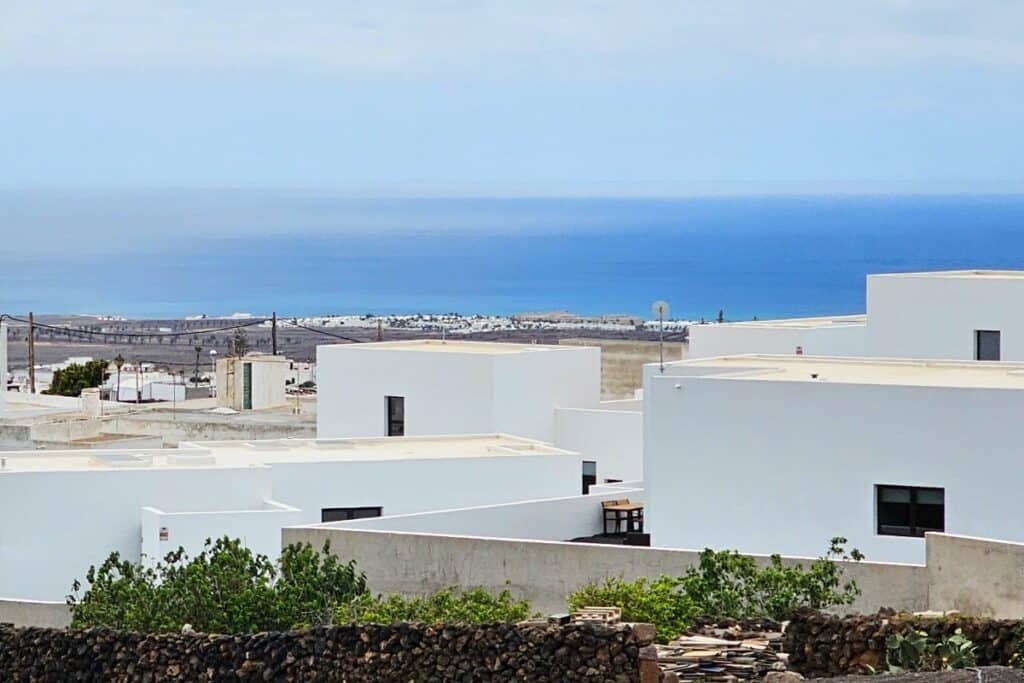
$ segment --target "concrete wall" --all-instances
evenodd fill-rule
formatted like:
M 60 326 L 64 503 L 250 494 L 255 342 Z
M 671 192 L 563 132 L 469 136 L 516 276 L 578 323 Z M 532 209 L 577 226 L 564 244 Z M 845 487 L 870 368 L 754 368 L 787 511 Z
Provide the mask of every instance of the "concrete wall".
M 560 408 L 555 410 L 555 446 L 582 453 L 583 459 L 597 462 L 597 482 L 603 482 L 607 479 L 628 480 L 638 480 L 643 478 L 643 415 L 641 410 L 580 409 Z
M 0 624 L 9 623 L 19 627 L 27 627 L 64 628 L 70 625 L 71 619 L 70 609 L 64 601 L 34 601 L 0 598 Z
M 283 543 L 308 542 L 318 548 L 329 538 L 332 552 L 343 560 L 355 559 L 375 592 L 420 595 L 453 585 L 482 586 L 495 592 L 504 588 L 507 580 L 516 594 L 530 600 L 535 608 L 546 613 L 565 612 L 567 595 L 584 584 L 618 576 L 632 580 L 642 576 L 654 578 L 662 574 L 679 575 L 699 559 L 696 551 L 541 541 L 513 540 L 331 528 L 291 528 L 283 530 Z M 871 612 L 883 606 L 916 610 L 927 608 L 927 574 L 922 566 L 862 563 L 846 565 L 846 575 L 856 580 L 864 593 L 852 609 Z M 794 558 L 788 561 L 805 563 L 809 560 Z
M 175 446 L 180 442 L 238 440 L 260 440 L 286 438 L 316 438 L 316 425 L 312 420 L 305 422 L 260 422 L 249 420 L 244 416 L 212 416 L 209 421 L 198 420 L 190 416 L 185 420 L 183 414 L 176 416 L 169 412 L 155 411 L 126 416 L 113 416 L 106 419 L 103 426 L 105 432 L 129 435 L 153 435 L 161 437 L 165 446 Z
M 0 596 L 55 601 L 66 595 L 74 579 L 83 579 L 90 564 L 98 564 L 115 550 L 130 559 L 137 559 L 141 551 L 140 508 L 151 505 L 167 511 L 259 509 L 271 496 L 270 468 L 266 467 L 228 468 L 205 468 L 198 477 L 195 469 L 146 468 L 60 471 L 0 471 Z
M 635 390 L 642 388 L 642 369 L 644 364 L 659 361 L 659 346 L 657 342 L 647 341 L 599 339 L 589 338 L 559 339 L 559 345 L 587 346 L 601 348 L 601 400 L 610 400 L 633 397 Z M 686 356 L 684 343 L 678 342 L 665 342 L 664 347 L 664 355 L 666 362 L 680 360 Z
M 599 495 L 584 495 L 428 512 L 349 521 L 330 524 L 334 528 L 384 530 L 388 531 L 480 536 L 514 539 L 552 540 L 561 541 L 596 535 L 603 532 L 602 501 L 623 499 L 642 500 L 643 489 L 618 489 Z
M 144 562 L 151 564 L 161 561 L 168 552 L 183 547 L 192 558 L 204 549 L 206 540 L 224 537 L 238 539 L 253 552 L 276 558 L 280 551 L 280 528 L 302 523 L 302 513 L 298 509 L 268 500 L 262 509 L 248 510 L 223 510 L 171 513 L 151 507 L 144 507 L 141 511 L 141 555 Z
M 931 609 L 944 610 L 956 610 L 972 616 L 1003 618 L 1024 618 L 1024 544 L 942 534 L 927 534 L 927 567 L 930 591 L 929 596 Z
M 405 435 L 424 435 L 503 432 L 552 442 L 554 436 L 554 407 L 596 407 L 599 400 L 599 350 L 591 348 L 563 349 L 542 347 L 517 353 L 496 353 L 417 350 L 367 344 L 318 346 L 318 437 L 386 436 L 386 396 L 405 396 Z
M 1000 476 L 1019 470 L 1018 445 L 1024 437 L 1024 392 L 1013 390 L 734 379 L 679 375 L 705 369 L 674 366 L 671 375 L 651 376 L 645 388 L 644 480 L 647 491 L 646 520 L 654 546 L 736 548 L 752 552 L 816 556 L 833 536 L 844 536 L 872 560 L 924 562 L 924 539 L 877 535 L 875 520 L 875 486 L 881 484 L 941 487 L 945 489 L 945 531 L 956 534 L 993 536 L 1024 542 L 1024 528 L 1020 526 L 1019 485 L 1015 476 Z
M 875 356 L 973 360 L 975 356 L 974 330 L 1001 330 L 1001 360 L 1024 360 L 1024 319 L 1018 314 L 1024 298 L 1024 277 L 939 277 L 923 275 L 873 275 L 867 277 L 868 345 L 870 354 Z
M 805 327 L 778 325 L 773 326 L 769 320 L 761 323 L 711 324 L 690 326 L 688 358 L 699 358 L 756 353 L 761 354 L 794 355 L 799 346 L 805 355 L 844 356 L 862 356 L 867 354 L 867 327 L 860 316 L 848 317 L 849 322 L 815 327 L 811 326 Z

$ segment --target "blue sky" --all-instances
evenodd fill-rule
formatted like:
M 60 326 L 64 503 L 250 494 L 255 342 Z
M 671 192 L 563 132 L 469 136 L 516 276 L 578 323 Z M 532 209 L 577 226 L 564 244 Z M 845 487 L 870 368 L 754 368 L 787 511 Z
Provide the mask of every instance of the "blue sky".
M 208 2 L 5 0 L 0 6 L 0 187 L 234 187 L 327 188 L 360 194 L 601 194 L 652 195 L 775 192 L 872 192 L 1021 191 L 1024 187 L 1024 40 L 1024 2 L 908 0 L 738 2 L 731 0 L 552 1 L 380 0 L 375 2 L 234 0 Z

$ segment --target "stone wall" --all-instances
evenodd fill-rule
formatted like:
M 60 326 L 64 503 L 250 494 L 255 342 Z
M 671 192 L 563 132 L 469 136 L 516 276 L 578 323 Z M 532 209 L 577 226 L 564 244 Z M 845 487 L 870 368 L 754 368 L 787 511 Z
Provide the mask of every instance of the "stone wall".
M 889 635 L 916 630 L 928 633 L 930 642 L 936 643 L 951 635 L 959 628 L 975 645 L 979 665 L 1006 665 L 1021 643 L 1022 621 L 973 618 L 956 615 L 932 618 L 889 612 L 865 616 L 856 615 L 843 617 L 811 612 L 801 613 L 791 620 L 784 635 L 784 651 L 789 653 L 789 668 L 811 678 L 865 673 L 886 668 L 886 639 Z
M 174 681 L 343 681 L 347 683 L 401 681 L 605 681 L 617 683 L 640 682 L 641 650 L 650 645 L 654 629 L 648 626 L 556 625 L 407 625 L 383 626 L 337 626 L 290 632 L 232 636 L 191 634 L 146 636 L 103 629 L 65 630 L 0 626 L 0 680 L 49 681 L 108 681 L 113 680 Z

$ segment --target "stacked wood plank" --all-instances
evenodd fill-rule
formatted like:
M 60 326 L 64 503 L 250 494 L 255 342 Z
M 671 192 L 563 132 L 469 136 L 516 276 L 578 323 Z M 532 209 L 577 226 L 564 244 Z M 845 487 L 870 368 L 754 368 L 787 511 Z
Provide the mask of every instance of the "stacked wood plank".
M 658 645 L 658 662 L 667 680 L 719 682 L 724 683 L 763 678 L 769 671 L 786 671 L 786 656 L 781 653 L 782 633 L 747 634 L 741 639 L 729 639 L 703 635 L 682 636 L 665 645 Z
M 617 607 L 604 607 L 586 606 L 576 611 L 571 614 L 571 622 L 583 622 L 613 624 L 618 623 L 621 618 L 621 608 Z

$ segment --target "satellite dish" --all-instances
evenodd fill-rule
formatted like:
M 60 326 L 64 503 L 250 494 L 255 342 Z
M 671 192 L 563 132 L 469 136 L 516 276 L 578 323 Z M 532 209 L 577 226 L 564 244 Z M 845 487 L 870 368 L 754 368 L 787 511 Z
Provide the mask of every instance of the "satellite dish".
M 668 317 L 670 309 L 668 303 L 662 300 L 658 300 L 652 304 L 651 308 L 653 315 L 660 318 L 664 318 Z

